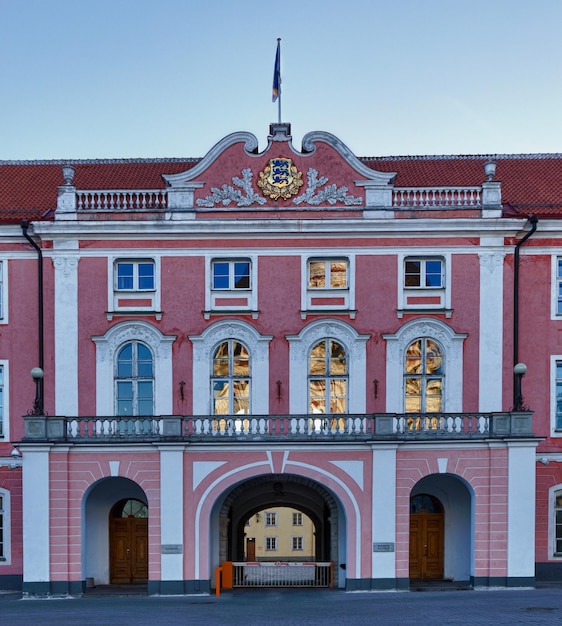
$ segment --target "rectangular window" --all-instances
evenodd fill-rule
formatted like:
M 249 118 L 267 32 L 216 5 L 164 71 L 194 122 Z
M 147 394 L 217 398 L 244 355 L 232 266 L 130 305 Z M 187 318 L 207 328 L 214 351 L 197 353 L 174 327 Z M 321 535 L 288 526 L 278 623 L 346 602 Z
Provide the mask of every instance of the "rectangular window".
M 302 526 L 303 524 L 303 516 L 301 512 L 293 512 L 292 517 L 292 522 L 293 526 Z
M 293 536 L 292 539 L 292 550 L 295 551 L 303 551 L 304 549 L 304 537 L 302 536 Z
M 265 515 L 265 526 L 277 526 L 277 512 L 266 512 Z
M 555 364 L 555 400 L 556 404 L 555 429 L 558 431 L 562 430 L 562 360 L 557 360 Z
M 562 315 L 562 257 L 557 258 L 556 283 L 557 305 L 556 311 L 557 315 Z
M 308 285 L 309 289 L 348 289 L 348 261 L 345 259 L 311 259 L 308 265 Z
M 4 437 L 4 366 L 0 364 L 0 437 Z
M 212 286 L 213 290 L 249 290 L 251 285 L 250 276 L 250 262 L 247 260 L 232 260 L 230 261 L 214 261 L 212 264 Z
M 3 266 L 3 262 L 0 261 L 0 319 L 4 319 L 4 305 L 3 301 L 4 295 L 4 281 L 3 272 L 4 268 Z
M 115 287 L 117 291 L 154 291 L 155 287 L 155 280 L 154 261 L 150 260 L 129 260 L 125 261 L 117 261 L 115 267 Z
M 4 561 L 5 559 L 4 531 L 4 516 L 3 497 L 4 496 L 0 495 L 0 561 Z
M 409 288 L 438 289 L 444 287 L 444 263 L 442 259 L 438 258 L 411 258 L 409 257 L 405 259 L 404 278 L 404 287 Z
M 268 551 L 277 551 L 278 547 L 278 538 L 276 537 L 268 536 L 270 537 L 265 537 L 265 550 Z

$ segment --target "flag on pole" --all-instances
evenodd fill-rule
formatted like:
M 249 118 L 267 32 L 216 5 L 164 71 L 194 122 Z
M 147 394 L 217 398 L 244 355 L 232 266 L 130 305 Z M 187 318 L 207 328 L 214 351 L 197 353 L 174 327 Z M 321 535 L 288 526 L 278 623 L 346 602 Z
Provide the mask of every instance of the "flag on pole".
M 280 43 L 281 39 L 279 37 L 277 40 L 277 48 L 274 67 L 273 83 L 272 92 L 272 101 L 275 102 L 279 98 L 281 89 L 281 82 L 280 59 Z

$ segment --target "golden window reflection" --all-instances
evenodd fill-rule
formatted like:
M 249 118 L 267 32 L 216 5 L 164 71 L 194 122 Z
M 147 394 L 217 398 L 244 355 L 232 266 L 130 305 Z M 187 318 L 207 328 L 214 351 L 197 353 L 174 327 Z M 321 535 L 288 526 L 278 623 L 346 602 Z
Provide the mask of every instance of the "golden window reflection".
M 443 409 L 443 355 L 440 347 L 434 340 L 427 338 L 420 338 L 411 343 L 407 348 L 405 356 L 404 381 L 404 405 L 406 413 L 440 413 Z M 408 429 L 434 429 L 439 427 L 438 418 L 409 418 L 408 423 Z

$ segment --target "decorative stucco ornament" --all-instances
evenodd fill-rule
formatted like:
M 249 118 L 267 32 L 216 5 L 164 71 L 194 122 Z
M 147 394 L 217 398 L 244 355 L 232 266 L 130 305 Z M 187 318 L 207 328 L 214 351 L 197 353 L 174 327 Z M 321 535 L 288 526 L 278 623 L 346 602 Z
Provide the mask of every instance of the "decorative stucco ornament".
M 314 206 L 326 203 L 333 205 L 337 202 L 341 202 L 348 206 L 351 205 L 359 205 L 363 203 L 362 197 L 356 197 L 347 194 L 348 188 L 345 186 L 338 188 L 335 184 L 329 185 L 323 189 L 319 189 L 327 183 L 329 179 L 324 176 L 318 177 L 318 172 L 315 168 L 310 168 L 307 175 L 308 184 L 305 192 L 296 198 L 293 199 L 293 203 L 297 205 L 303 202 Z
M 282 199 L 288 199 L 298 193 L 299 188 L 303 185 L 302 174 L 292 162 L 292 160 L 287 158 L 274 158 L 269 161 L 269 163 L 259 175 L 259 179 L 256 184 L 263 190 L 263 194 L 273 200 Z
M 242 169 L 242 178 L 236 177 L 232 177 L 232 183 L 240 189 L 236 189 L 232 186 L 223 184 L 221 188 L 211 188 L 212 194 L 207 196 L 203 199 L 197 199 L 196 204 L 199 206 L 212 207 L 221 202 L 224 206 L 228 206 L 232 202 L 236 202 L 237 207 L 247 207 L 254 203 L 263 205 L 266 200 L 254 192 L 251 181 L 253 175 L 250 168 Z M 247 193 L 243 196 L 241 189 Z

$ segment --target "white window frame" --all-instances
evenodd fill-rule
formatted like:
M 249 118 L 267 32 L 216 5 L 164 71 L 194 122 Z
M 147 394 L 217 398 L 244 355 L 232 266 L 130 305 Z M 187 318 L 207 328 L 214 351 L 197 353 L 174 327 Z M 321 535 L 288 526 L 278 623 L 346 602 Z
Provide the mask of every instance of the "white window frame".
M 276 512 L 267 512 L 266 510 L 265 514 L 264 525 L 266 527 L 277 527 L 278 525 L 278 513 Z
M 468 335 L 454 332 L 448 325 L 441 321 L 433 318 L 420 318 L 406 322 L 396 333 L 381 335 L 387 343 L 386 388 L 393 391 L 386 394 L 386 412 L 401 414 L 405 412 L 404 373 L 405 353 L 408 346 L 415 340 L 421 338 L 430 338 L 440 345 L 443 351 L 444 372 L 443 377 L 447 383 L 443 390 L 442 407 L 442 412 L 462 412 L 463 392 L 463 343 Z
M 551 299 L 551 320 L 562 320 L 562 309 L 559 313 L 558 306 L 558 295 L 559 285 L 562 284 L 562 276 L 558 277 L 558 260 L 562 261 L 562 255 L 552 255 L 551 260 L 551 274 L 552 278 Z
M 555 550 L 556 548 L 556 510 L 555 508 L 556 492 L 562 491 L 562 484 L 557 484 L 549 487 L 548 500 L 548 559 L 552 561 L 562 561 L 562 554 L 556 554 Z
M 10 441 L 9 398 L 9 365 L 7 360 L 0 360 L 0 367 L 3 371 L 3 410 L 0 416 L 1 427 L 0 430 L 0 441 Z
M 293 512 L 292 515 L 292 525 L 295 526 L 299 526 L 297 527 L 303 526 L 303 513 L 301 512 Z
M 0 325 L 9 323 L 8 315 L 8 259 L 0 259 Z
M 277 552 L 278 550 L 278 544 L 279 546 L 278 537 L 276 536 L 265 536 L 264 539 L 264 551 L 267 552 Z
M 11 563 L 11 520 L 10 493 L 7 489 L 0 488 L 0 495 L 2 499 L 2 509 L 4 554 L 0 559 L 0 567 L 10 565 Z
M 129 259 L 117 258 L 114 263 L 114 291 L 123 292 L 127 293 L 132 292 L 149 292 L 156 291 L 156 265 L 154 259 L 150 258 L 139 258 Z M 126 264 L 133 265 L 133 286 L 130 288 L 120 288 L 118 284 L 119 280 L 119 275 L 118 270 L 119 266 Z M 153 269 L 153 284 L 151 288 L 141 288 L 139 285 L 139 265 L 151 265 Z
M 451 253 L 441 252 L 436 254 L 434 250 L 419 249 L 407 252 L 403 252 L 397 255 L 398 267 L 398 308 L 399 317 L 402 317 L 402 312 L 406 310 L 427 310 L 446 311 L 447 317 L 451 316 L 452 291 L 451 286 Z M 442 274 L 443 278 L 441 287 L 428 287 L 424 286 L 414 287 L 406 287 L 405 282 L 406 273 L 405 268 L 407 260 L 424 261 L 438 260 L 442 261 Z M 422 297 L 433 297 L 441 299 L 439 303 L 408 303 L 408 295 L 416 295 Z
M 205 319 L 209 319 L 211 315 L 234 311 L 251 314 L 255 320 L 258 316 L 258 257 L 253 255 L 234 256 L 206 255 L 205 284 L 205 310 L 204 315 Z M 213 267 L 215 262 L 225 262 L 233 264 L 237 262 L 247 262 L 251 265 L 249 271 L 250 277 L 250 287 L 241 289 L 230 288 L 226 289 L 213 289 Z M 246 304 L 240 304 L 239 300 L 246 298 Z
M 120 382 L 131 383 L 131 391 L 132 395 L 131 402 L 132 413 L 126 417 L 134 418 L 139 416 L 154 415 L 154 389 L 155 385 L 154 372 L 155 365 L 154 360 L 154 356 L 149 346 L 138 340 L 132 340 L 120 345 L 115 355 L 114 396 L 115 394 L 114 414 L 119 415 L 118 406 L 119 408 L 119 397 L 118 390 Z M 149 381 L 152 383 L 152 404 L 151 413 L 139 412 L 139 383 Z M 145 346 L 151 355 L 152 377 L 141 377 L 138 373 L 138 345 Z M 125 377 L 118 376 L 119 368 L 119 355 L 121 351 L 126 345 L 132 345 L 132 360 L 131 365 L 132 369 L 131 376 Z
M 550 355 L 550 436 L 556 438 L 562 438 L 562 429 L 557 430 L 556 425 L 557 409 L 556 386 L 556 366 L 558 362 L 562 362 L 562 354 Z
M 366 409 L 366 343 L 371 335 L 360 335 L 352 326 L 340 320 L 332 319 L 322 319 L 313 321 L 306 325 L 298 335 L 286 335 L 290 348 L 289 403 L 290 412 L 296 414 L 307 414 L 309 409 L 308 400 L 308 357 L 313 346 L 321 340 L 328 338 L 335 340 L 344 347 L 348 361 L 348 414 L 364 413 Z
M 227 319 L 216 322 L 208 327 L 200 335 L 188 336 L 193 344 L 193 415 L 212 415 L 212 400 L 210 392 L 213 357 L 218 345 L 229 339 L 233 339 L 245 345 L 250 355 L 252 376 L 250 388 L 250 404 L 252 415 L 267 415 L 269 411 L 269 395 L 270 391 L 269 370 L 269 343 L 274 336 L 262 335 L 248 323 L 240 320 Z
M 111 320 L 114 314 L 125 314 L 137 311 L 154 314 L 157 320 L 161 319 L 161 256 L 142 256 L 137 253 L 129 256 L 122 254 L 108 257 L 108 313 L 107 317 Z M 154 289 L 142 289 L 134 288 L 130 290 L 117 289 L 117 267 L 120 262 L 134 264 L 152 262 L 154 266 Z M 122 306 L 118 304 L 121 299 L 144 301 L 150 298 L 150 304 L 141 303 L 137 306 L 132 305 Z M 136 275 L 138 279 L 138 269 Z
M 111 328 L 102 336 L 93 336 L 92 340 L 96 346 L 96 416 L 114 416 L 114 394 L 107 391 L 114 388 L 114 378 L 116 357 L 119 350 L 124 344 L 135 340 L 146 344 L 151 350 L 153 355 L 154 377 L 154 416 L 173 414 L 172 365 L 172 344 L 177 336 L 164 335 L 149 323 L 142 321 L 128 321 L 119 323 Z
M 301 316 L 304 320 L 309 312 L 345 311 L 349 313 L 351 319 L 355 319 L 355 264 L 356 258 L 354 254 L 336 255 L 329 251 L 318 251 L 318 254 L 301 256 Z M 323 288 L 309 287 L 309 275 L 310 265 L 313 261 L 336 262 L 346 261 L 347 265 L 347 288 L 333 288 L 328 286 Z
M 291 539 L 291 547 L 292 551 L 296 551 L 303 552 L 304 550 L 304 536 L 292 536 Z

